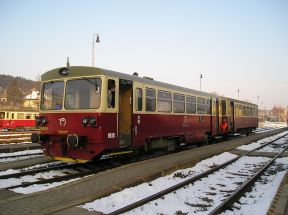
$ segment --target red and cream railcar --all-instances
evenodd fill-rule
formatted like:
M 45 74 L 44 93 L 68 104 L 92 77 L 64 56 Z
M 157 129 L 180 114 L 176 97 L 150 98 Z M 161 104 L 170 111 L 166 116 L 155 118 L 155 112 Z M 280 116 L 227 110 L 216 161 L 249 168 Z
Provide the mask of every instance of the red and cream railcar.
M 38 112 L 34 111 L 30 111 L 10 110 L 0 110 L 0 130 L 11 130 L 27 128 L 28 129 L 35 128 L 35 119 L 38 115 Z
M 41 133 L 32 135 L 32 142 L 39 142 L 46 154 L 57 160 L 84 162 L 97 158 L 104 154 L 126 153 L 139 149 L 150 150 L 159 148 L 174 149 L 182 142 L 191 143 L 205 141 L 210 137 L 220 135 L 219 126 L 223 118 L 228 120 L 231 133 L 242 131 L 248 132 L 257 127 L 257 117 L 256 112 L 249 116 L 247 111 L 238 117 L 238 104 L 251 107 L 257 112 L 257 106 L 250 103 L 238 101 L 152 80 L 148 78 L 142 78 L 135 75 L 130 75 L 97 68 L 83 67 L 56 68 L 43 74 L 41 95 L 40 114 L 36 121 Z

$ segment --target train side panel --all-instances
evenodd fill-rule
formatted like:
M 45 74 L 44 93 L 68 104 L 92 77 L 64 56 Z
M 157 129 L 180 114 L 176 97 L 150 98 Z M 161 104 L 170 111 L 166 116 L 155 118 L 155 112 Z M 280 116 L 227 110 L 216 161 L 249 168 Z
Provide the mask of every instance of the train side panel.
M 144 145 L 146 141 L 155 139 L 160 138 L 164 138 L 168 137 L 171 138 L 176 137 L 174 138 L 184 137 L 187 143 L 202 141 L 206 133 L 211 133 L 211 116 L 207 115 L 200 116 L 198 115 L 182 115 L 148 114 L 134 114 L 133 119 L 133 145 L 139 147 Z

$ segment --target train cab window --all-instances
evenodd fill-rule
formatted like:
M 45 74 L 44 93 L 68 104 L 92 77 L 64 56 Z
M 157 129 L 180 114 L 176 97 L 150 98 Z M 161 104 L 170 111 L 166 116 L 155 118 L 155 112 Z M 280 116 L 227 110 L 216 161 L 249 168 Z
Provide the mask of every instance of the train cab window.
M 64 88 L 64 82 L 62 81 L 60 82 L 52 82 L 44 83 L 42 86 L 42 95 L 40 108 L 43 110 L 58 110 L 62 109 L 63 100 Z
M 150 88 L 146 88 L 146 111 L 154 112 L 156 108 L 156 94 L 155 90 Z
M 197 113 L 200 114 L 206 114 L 207 109 L 206 108 L 206 99 L 201 97 L 197 97 Z
M 185 96 L 180 94 L 173 94 L 173 112 L 176 113 L 184 113 L 185 111 Z
M 172 94 L 170 92 L 162 91 L 159 90 L 158 92 L 157 101 L 157 107 L 159 112 L 172 112 Z
M 66 87 L 65 104 L 65 108 L 68 109 L 72 110 L 79 109 L 93 109 L 98 108 L 100 107 L 101 95 L 101 87 L 102 83 L 100 78 L 85 78 L 83 79 L 75 80 L 71 80 L 67 81 Z
M 221 103 L 222 115 L 226 115 L 226 101 L 224 100 L 222 100 Z
M 5 112 L 0 112 L 0 119 L 5 119 Z
M 113 80 L 109 79 L 108 82 L 108 108 L 115 108 L 115 93 L 116 87 L 115 80 Z
M 136 88 L 136 96 L 135 94 L 136 98 L 135 101 L 136 101 L 135 105 L 136 111 L 142 111 L 142 101 L 143 93 L 141 88 Z
M 186 111 L 187 113 L 196 114 L 196 97 L 192 96 L 186 96 Z

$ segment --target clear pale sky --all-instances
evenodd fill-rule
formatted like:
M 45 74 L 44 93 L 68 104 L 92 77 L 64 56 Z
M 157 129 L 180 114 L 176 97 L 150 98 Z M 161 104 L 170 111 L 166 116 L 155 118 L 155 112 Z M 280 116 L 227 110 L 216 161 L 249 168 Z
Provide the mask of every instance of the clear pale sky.
M 66 65 L 66 57 L 70 56 L 70 65 L 91 66 L 92 58 L 92 39 L 93 33 L 99 33 L 101 42 L 96 47 L 95 52 L 96 56 L 95 63 L 97 67 L 108 69 L 130 74 L 137 71 L 140 76 L 150 76 L 157 80 L 199 90 L 200 86 L 200 74 L 203 73 L 202 90 L 208 92 L 216 92 L 221 95 L 236 98 L 238 88 L 240 99 L 258 103 L 261 108 L 271 108 L 274 104 L 288 106 L 288 0 L 243 0 L 239 1 L 223 0 L 178 0 L 147 0 L 143 1 L 111 0 L 0 0 L 0 74 L 5 74 L 24 77 L 35 80 L 45 71 Z

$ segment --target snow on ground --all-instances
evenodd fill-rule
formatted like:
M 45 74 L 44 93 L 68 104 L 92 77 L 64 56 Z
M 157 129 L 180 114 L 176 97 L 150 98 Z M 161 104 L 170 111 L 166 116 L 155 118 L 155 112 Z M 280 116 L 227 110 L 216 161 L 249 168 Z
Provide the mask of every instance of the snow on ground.
M 15 137 L 19 136 L 28 135 L 32 133 L 15 133 L 17 134 L 9 133 L 11 134 L 7 133 L 9 134 L 1 133 L 0 134 L 1 138 L 3 135 L 3 137 L 8 136 L 15 136 Z
M 273 122 L 265 121 L 261 126 L 261 127 L 266 128 L 282 128 L 287 127 L 287 123 L 285 122 Z
M 128 214 L 176 214 L 181 212 L 191 214 L 207 214 L 211 211 L 236 189 L 240 185 L 247 180 L 247 176 L 250 176 L 262 165 L 269 160 L 269 158 L 259 157 L 243 157 L 233 164 L 203 179 L 165 196 L 127 213 Z M 235 156 L 226 152 L 222 154 L 201 162 L 194 167 L 178 171 L 168 176 L 160 178 L 148 183 L 144 183 L 135 187 L 127 188 L 122 191 L 80 206 L 90 211 L 100 211 L 104 213 L 109 213 L 164 189 L 206 170 L 210 167 L 221 163 L 233 158 Z M 274 195 L 283 176 L 282 172 L 273 177 L 275 173 L 271 176 L 267 176 L 265 183 L 259 183 L 268 187 L 269 187 L 269 195 L 264 195 L 259 193 L 265 191 L 262 187 L 257 189 L 259 198 L 259 205 L 263 204 L 263 198 L 265 203 L 270 202 Z M 288 169 L 287 160 L 282 160 L 283 167 L 277 170 L 282 171 Z M 265 214 L 269 204 L 265 207 L 261 207 Z M 252 213 L 244 213 L 249 215 Z M 280 161 L 281 159 L 276 160 Z
M 32 154 L 39 153 L 43 153 L 43 150 L 39 149 L 34 149 L 36 150 L 27 150 L 21 151 L 10 153 L 0 153 L 0 163 L 13 161 L 26 159 L 31 158 L 39 157 L 40 156 L 44 156 L 42 155 L 34 155 Z M 10 156 L 15 156 L 17 155 L 21 156 L 21 157 L 5 158 L 3 157 Z M 26 155 L 28 156 L 23 156 L 23 158 L 22 155 Z
M 286 134 L 288 134 L 288 131 L 287 131 L 280 133 L 276 135 L 265 138 L 260 140 L 256 142 L 254 142 L 250 144 L 240 146 L 235 149 L 245 150 L 249 151 L 254 149 L 262 145 L 263 145 L 268 142 L 275 140 L 277 138 Z M 284 140 L 280 139 L 279 142 L 280 142 Z M 286 139 L 288 138 L 284 138 L 282 139 Z M 276 143 L 278 142 L 277 140 Z
M 231 215 L 229 214 L 238 215 L 248 214 L 247 215 L 253 214 L 262 215 L 266 215 L 267 212 L 282 180 L 286 173 L 288 169 L 288 158 L 286 157 L 277 159 L 275 165 L 272 166 L 258 182 L 256 182 L 254 188 L 253 186 L 252 191 L 246 193 L 245 196 L 240 198 L 239 203 L 234 204 L 231 211 L 226 211 L 221 215 Z
M 56 182 L 52 183 L 44 184 L 38 184 L 32 185 L 28 187 L 21 187 L 13 189 L 10 189 L 16 193 L 27 194 L 28 194 L 45 190 L 55 187 L 65 184 L 81 179 L 82 178 L 74 178 L 76 179 L 71 179 L 67 181 Z
M 259 150 L 256 151 L 263 152 L 274 152 L 278 153 L 284 149 L 287 145 L 288 140 L 288 136 L 285 137 L 280 139 Z
M 259 123 L 259 127 L 255 130 L 255 133 L 261 133 L 276 129 L 283 128 L 287 127 L 287 123 L 285 122 L 274 122 L 264 121 L 266 122 Z
M 36 150 L 27 150 L 15 152 L 9 153 L 0 153 L 0 158 L 3 157 L 9 156 L 22 155 L 29 155 L 37 153 L 43 153 L 43 150 L 39 149 L 34 149 Z
M 65 164 L 61 161 L 54 161 L 56 162 L 51 162 L 40 164 L 35 165 L 28 167 L 20 169 L 14 170 L 16 169 L 9 169 L 4 171 L 0 171 L 0 175 L 5 175 L 17 173 L 30 170 L 36 169 L 45 168 L 53 166 L 57 166 L 63 164 Z
M 29 142 L 25 141 L 23 142 L 19 142 L 5 143 L 1 143 L 1 147 L 3 145 L 17 145 L 20 144 L 18 145 L 26 144 L 30 144 L 33 142 Z
M 19 185 L 26 182 L 34 182 L 38 181 L 42 179 L 48 179 L 53 178 L 57 176 L 63 176 L 68 174 L 66 173 L 76 173 L 77 171 L 71 169 L 67 169 L 65 170 L 52 170 L 47 172 L 39 173 L 32 175 L 23 176 L 19 178 L 0 179 L 0 189 L 7 188 L 7 187 Z M 23 187 L 12 189 L 12 191 L 19 193 L 26 194 L 35 192 L 48 189 L 54 187 L 76 180 L 76 179 L 65 181 L 46 184 L 41 184 L 37 185 L 37 184 L 27 187 Z M 18 171 L 9 170 L 10 174 Z
M 18 178 L 0 179 L 0 189 L 4 189 L 7 187 L 19 185 L 25 182 L 33 182 L 38 181 L 42 179 L 46 179 L 53 178 L 53 177 L 66 175 L 68 173 L 73 173 L 78 172 L 72 169 L 64 169 L 60 170 L 53 170 L 41 173 L 38 173 L 34 175 L 25 176 Z M 27 194 L 36 192 L 44 190 L 65 184 L 76 180 L 79 180 L 80 178 L 76 179 L 73 179 L 61 182 L 58 182 L 46 184 L 37 184 L 27 187 L 21 187 L 13 189 L 11 190 L 17 193 Z M 22 172 L 25 171 L 36 169 L 49 167 L 54 166 L 58 166 L 64 164 L 68 164 L 61 161 L 57 161 L 53 162 L 49 162 L 47 163 L 34 165 L 32 166 L 17 170 L 11 169 L 3 171 L 0 172 L 0 175 L 4 175 Z M 72 162 L 71 165 L 73 165 Z

